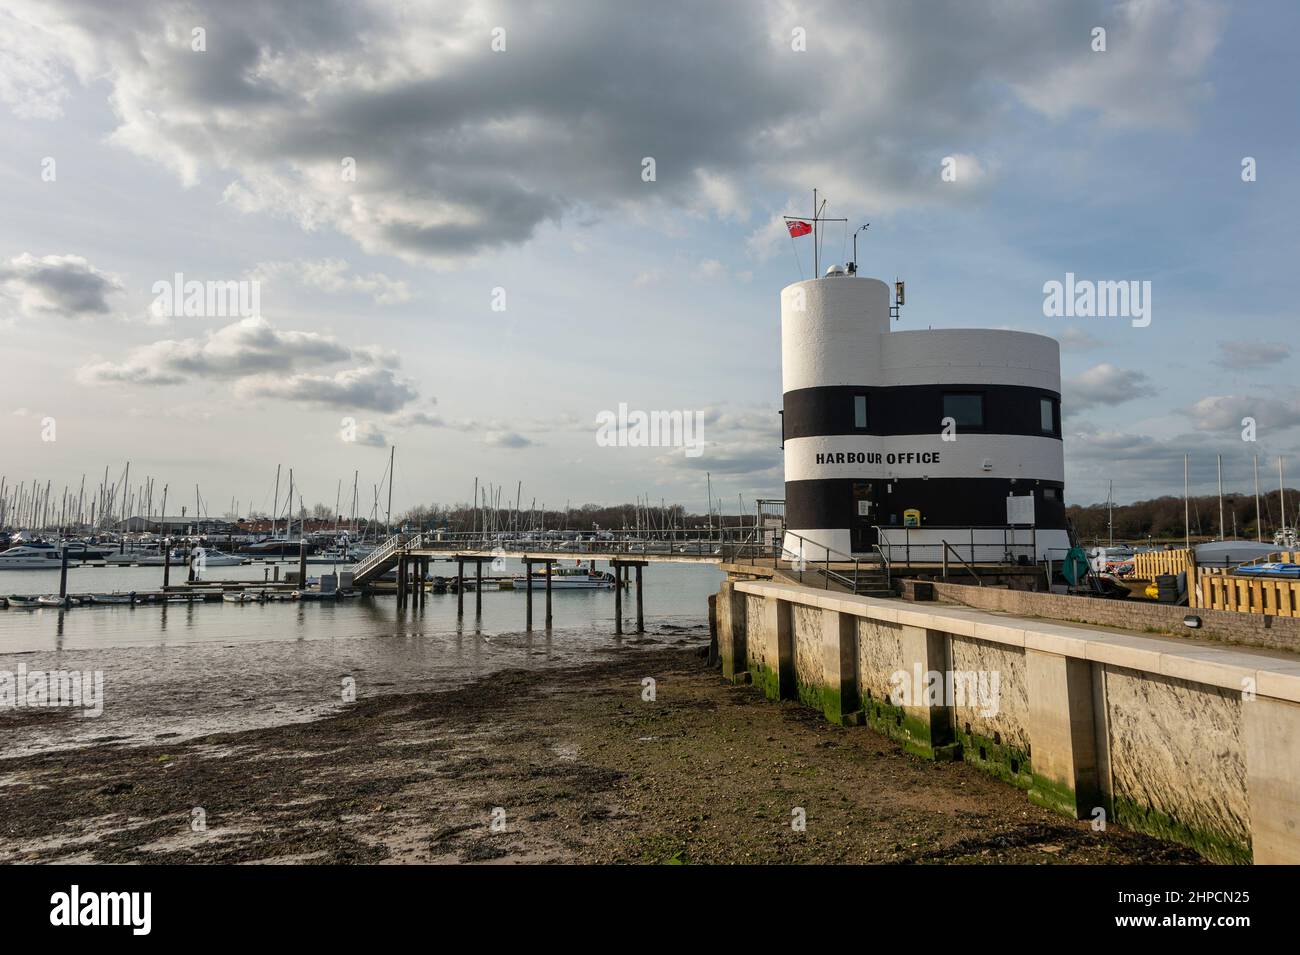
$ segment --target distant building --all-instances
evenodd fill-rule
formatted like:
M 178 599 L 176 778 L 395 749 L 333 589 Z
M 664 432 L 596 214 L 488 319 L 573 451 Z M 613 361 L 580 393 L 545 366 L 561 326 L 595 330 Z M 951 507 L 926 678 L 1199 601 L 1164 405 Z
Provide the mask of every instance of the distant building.
M 149 517 L 135 516 L 118 522 L 116 526 L 119 531 L 130 533 L 156 533 L 218 535 L 234 534 L 242 532 L 238 525 L 224 518 L 178 516 Z

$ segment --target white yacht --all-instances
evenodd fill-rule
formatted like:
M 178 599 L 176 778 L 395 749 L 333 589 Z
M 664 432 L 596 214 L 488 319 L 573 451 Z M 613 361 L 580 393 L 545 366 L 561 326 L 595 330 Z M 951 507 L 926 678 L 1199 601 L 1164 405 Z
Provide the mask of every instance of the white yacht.
M 225 553 L 215 548 L 202 548 L 203 565 L 207 567 L 230 566 L 242 565 L 246 559 L 240 556 Z M 184 563 L 183 553 L 179 559 L 181 563 Z
M 587 589 L 614 589 L 616 581 L 612 574 L 592 572 L 582 568 L 570 569 L 553 568 L 551 579 L 552 590 Z M 533 572 L 532 577 L 532 590 L 537 591 L 544 591 L 546 587 L 546 576 L 544 572 Z M 514 578 L 513 584 L 514 590 L 527 590 L 528 579 L 522 575 Z
M 0 554 L 0 570 L 27 569 L 59 569 L 62 559 L 61 551 L 52 544 L 32 542 L 11 547 Z

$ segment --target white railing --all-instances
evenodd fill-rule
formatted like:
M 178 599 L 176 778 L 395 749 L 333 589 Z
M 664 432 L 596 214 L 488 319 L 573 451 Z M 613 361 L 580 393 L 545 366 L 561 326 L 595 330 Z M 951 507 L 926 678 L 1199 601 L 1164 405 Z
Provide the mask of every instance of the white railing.
M 394 555 L 396 551 L 407 543 L 407 535 L 399 533 L 392 536 L 359 562 L 353 565 L 352 571 L 355 582 L 361 582 L 371 571 L 380 566 Z

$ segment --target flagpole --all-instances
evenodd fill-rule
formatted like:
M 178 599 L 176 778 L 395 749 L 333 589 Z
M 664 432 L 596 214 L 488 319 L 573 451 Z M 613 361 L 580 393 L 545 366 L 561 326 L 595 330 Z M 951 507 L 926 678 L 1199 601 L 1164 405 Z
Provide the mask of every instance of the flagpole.
M 813 222 L 814 266 L 813 274 L 812 278 L 816 279 L 819 275 L 818 225 L 817 190 L 814 187 Z

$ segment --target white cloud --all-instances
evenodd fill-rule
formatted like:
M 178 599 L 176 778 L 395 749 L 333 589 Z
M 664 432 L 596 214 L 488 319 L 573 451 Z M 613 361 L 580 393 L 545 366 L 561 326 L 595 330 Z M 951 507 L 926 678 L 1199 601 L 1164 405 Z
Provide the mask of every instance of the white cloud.
M 1300 401 L 1230 395 L 1222 396 L 1208 396 L 1199 400 L 1185 412 L 1191 419 L 1195 428 L 1202 431 L 1239 430 L 1243 428 L 1243 418 L 1253 418 L 1260 429 L 1281 430 L 1300 426 Z
M 9 0 L 24 50 L 0 95 L 51 114 L 71 76 L 89 88 L 103 81 L 116 122 L 109 141 L 167 169 L 186 185 L 215 177 L 234 208 L 290 218 L 308 231 L 329 228 L 352 238 L 362 249 L 435 266 L 452 266 L 500 246 L 527 241 L 543 223 L 629 211 L 669 223 L 678 208 L 743 223 L 755 212 L 750 196 L 762 189 L 799 193 L 815 181 L 838 202 L 876 210 L 968 200 L 997 164 L 993 149 L 1021 125 L 1024 109 L 1056 120 L 1080 111 L 1117 124 L 1183 123 L 1205 97 L 1204 73 L 1226 18 L 1217 3 L 1089 0 L 1066 6 L 935 3 L 919 14 L 908 4 L 815 3 L 799 11 L 811 26 L 808 54 L 790 51 L 791 9 L 783 2 L 705 7 L 668 0 L 656 9 L 657 22 L 678 28 L 646 29 L 642 12 L 591 0 L 501 8 L 327 0 L 312 4 L 269 7 L 251 0 L 126 0 L 105 7 L 62 0 Z M 499 20 L 509 20 L 513 43 L 505 55 L 490 52 L 486 31 Z M 959 189 L 942 188 L 937 159 L 959 157 Z M 207 53 L 190 52 L 186 24 L 202 20 L 209 33 Z M 1089 29 L 1100 22 L 1111 28 L 1109 53 L 1092 53 Z M 641 180 L 641 158 L 656 158 L 657 180 Z M 345 157 L 356 160 L 355 179 L 342 175 Z
M 91 265 L 85 258 L 75 255 L 49 255 L 38 257 L 24 252 L 0 267 L 0 295 L 10 303 L 9 309 L 25 317 L 37 319 L 52 316 L 77 318 L 107 315 L 112 311 L 108 298 L 124 291 L 120 279 Z
M 1278 342 L 1222 341 L 1218 343 L 1220 355 L 1214 359 L 1214 364 L 1229 370 L 1247 370 L 1265 367 L 1280 363 L 1291 357 L 1292 349 L 1289 344 Z
M 301 285 L 335 294 L 350 292 L 368 295 L 376 304 L 389 305 L 409 301 L 412 297 L 409 285 L 404 281 L 393 279 L 381 272 L 374 272 L 363 275 L 350 272 L 350 265 L 343 259 L 322 259 L 316 260 L 275 261 L 259 263 L 250 273 L 251 278 L 267 283 L 283 276 Z
M 1143 372 L 1119 368 L 1109 363 L 1101 363 L 1071 378 L 1066 379 L 1063 384 L 1064 394 L 1063 408 L 1067 414 L 1074 414 L 1098 406 L 1113 406 L 1138 398 L 1155 394 L 1155 389 L 1149 377 Z

